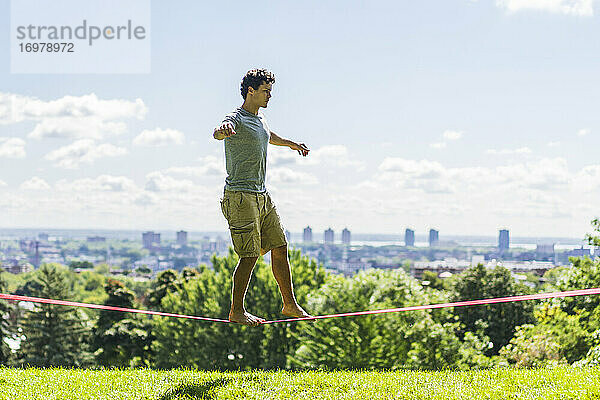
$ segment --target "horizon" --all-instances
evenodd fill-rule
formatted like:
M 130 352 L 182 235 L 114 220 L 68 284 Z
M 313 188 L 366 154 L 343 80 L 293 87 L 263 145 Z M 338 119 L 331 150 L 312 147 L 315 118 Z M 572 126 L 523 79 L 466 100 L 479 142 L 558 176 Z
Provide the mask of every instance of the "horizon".
M 120 234 L 139 235 L 144 232 L 150 231 L 162 234 L 172 234 L 173 238 L 161 236 L 161 240 L 175 240 L 177 231 L 186 231 L 188 235 L 220 236 L 225 240 L 229 240 L 229 231 L 197 230 L 173 229 L 117 229 L 83 228 L 15 228 L 0 227 L 0 237 L 11 231 L 25 231 L 36 236 L 43 233 L 48 234 L 59 232 L 75 232 L 83 236 L 89 236 L 105 234 Z M 574 245 L 576 241 L 585 247 L 594 247 L 587 244 L 585 238 L 581 238 L 562 236 L 525 236 L 519 235 L 515 236 L 510 233 L 510 244 L 548 244 L 553 243 L 557 244 Z M 405 233 L 355 232 L 350 230 L 352 237 L 351 242 L 385 242 L 390 241 L 403 242 Z M 497 243 L 498 235 L 453 234 L 440 232 L 440 241 L 471 240 L 480 240 L 491 243 Z M 428 233 L 420 233 L 415 230 L 415 237 L 416 243 L 428 243 Z M 314 244 L 323 239 L 323 231 L 313 231 Z M 341 243 L 341 230 L 336 232 L 334 243 Z M 302 237 L 304 231 L 290 231 L 291 236 Z

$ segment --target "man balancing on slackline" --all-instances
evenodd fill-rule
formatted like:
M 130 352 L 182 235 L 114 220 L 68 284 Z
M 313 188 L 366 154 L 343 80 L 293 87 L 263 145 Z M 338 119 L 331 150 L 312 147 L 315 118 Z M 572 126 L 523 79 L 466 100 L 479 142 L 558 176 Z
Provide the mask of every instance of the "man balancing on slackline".
M 287 251 L 287 240 L 276 209 L 265 187 L 266 159 L 268 143 L 288 147 L 305 157 L 310 151 L 304 144 L 281 138 L 269 129 L 266 119 L 259 109 L 267 106 L 275 79 L 272 73 L 264 69 L 254 69 L 247 72 L 241 83 L 241 94 L 244 99 L 243 105 L 227 115 L 220 126 L 214 130 L 213 137 L 224 142 L 227 176 L 221 206 L 222 212 L 228 222 L 234 249 L 240 258 L 233 276 L 232 303 L 229 315 L 229 321 L 250 325 L 258 325 L 266 320 L 246 312 L 244 305 L 244 299 L 252 271 L 259 256 L 271 251 L 272 271 L 277 282 L 283 299 L 282 313 L 289 317 L 305 317 L 309 316 L 297 303 L 294 293 Z

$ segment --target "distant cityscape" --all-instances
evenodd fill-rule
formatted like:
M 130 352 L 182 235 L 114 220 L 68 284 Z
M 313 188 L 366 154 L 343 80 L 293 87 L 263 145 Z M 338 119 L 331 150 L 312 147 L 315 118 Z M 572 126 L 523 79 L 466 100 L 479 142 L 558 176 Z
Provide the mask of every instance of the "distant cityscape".
M 430 229 L 426 235 L 416 235 L 415 230 L 406 227 L 403 235 L 358 234 L 355 240 L 347 227 L 342 230 L 337 242 L 334 230 L 330 227 L 323 231 L 319 241 L 309 225 L 300 234 L 285 233 L 291 248 L 300 249 L 304 255 L 316 260 L 331 272 L 350 275 L 369 268 L 403 268 L 418 280 L 428 270 L 444 278 L 460 272 L 472 265 L 482 264 L 488 267 L 502 265 L 510 269 L 517 278 L 525 280 L 527 273 L 541 278 L 548 269 L 570 265 L 569 257 L 600 257 L 600 250 L 586 246 L 582 239 L 556 238 L 518 238 L 517 242 L 512 244 L 509 229 L 499 229 L 496 243 L 491 237 L 463 236 L 450 236 L 445 240 L 440 239 L 440 230 Z M 225 255 L 229 250 L 230 240 L 227 232 L 194 232 L 192 241 L 188 231 L 165 232 L 170 239 L 161 238 L 161 233 L 152 231 L 109 231 L 10 229 L 0 230 L 0 265 L 6 271 L 16 274 L 29 272 L 45 263 L 58 263 L 69 266 L 77 271 L 105 264 L 107 273 L 131 275 L 140 279 L 150 279 L 159 271 L 167 269 L 180 270 L 185 267 L 211 263 L 212 255 Z

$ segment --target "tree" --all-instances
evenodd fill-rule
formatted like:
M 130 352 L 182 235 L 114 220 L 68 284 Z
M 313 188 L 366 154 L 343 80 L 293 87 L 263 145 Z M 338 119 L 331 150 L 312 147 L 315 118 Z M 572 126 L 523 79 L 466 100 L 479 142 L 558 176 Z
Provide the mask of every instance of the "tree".
M 280 324 L 249 327 L 236 324 L 223 324 L 172 318 L 156 318 L 154 328 L 156 340 L 153 344 L 156 366 L 160 368 L 169 368 L 181 365 L 206 369 L 287 368 L 289 361 L 289 355 L 297 348 L 298 340 L 293 333 L 299 328 L 297 324 Z M 227 257 L 212 257 L 212 269 L 202 265 L 198 274 L 182 284 L 179 289 L 168 292 L 161 301 L 162 310 L 170 312 L 202 316 L 209 316 L 226 319 L 228 314 L 231 302 L 231 282 L 233 271 L 237 263 L 237 256 L 231 248 Z M 269 319 L 281 317 L 282 301 L 275 280 L 269 267 L 261 258 L 257 263 L 249 285 L 249 290 L 246 296 L 246 306 L 249 311 Z M 300 304 L 305 304 L 307 295 L 321 286 L 325 278 L 325 272 L 316 263 L 301 255 L 300 251 L 291 250 L 289 254 L 296 296 Z
M 433 369 L 450 368 L 467 368 L 469 362 L 474 363 L 480 361 L 475 358 L 467 360 L 474 353 L 478 353 L 487 344 L 474 339 L 464 345 L 454 333 L 456 323 L 441 323 L 434 320 L 432 310 L 415 311 L 328 319 L 299 323 L 299 346 L 293 357 L 294 365 L 303 368 L 329 368 L 391 369 L 412 368 Z M 433 300 L 414 279 L 410 277 L 402 270 L 368 270 L 349 278 L 330 276 L 324 286 L 309 297 L 309 308 L 320 314 L 327 314 L 352 311 L 372 310 L 426 304 Z
M 0 300 L 0 364 L 6 364 L 11 354 L 10 348 L 4 340 L 6 338 L 10 337 L 9 322 L 9 313 L 11 308 L 8 302 L 4 300 Z M 7 289 L 7 284 L 3 277 L 4 270 L 0 267 L 0 293 L 6 293 Z
M 88 261 L 73 261 L 69 264 L 69 268 L 74 269 L 92 269 L 94 268 L 94 264 Z
M 517 327 L 515 336 L 511 339 L 509 344 L 503 347 L 500 351 L 500 355 L 506 359 L 509 363 L 521 368 L 540 368 L 567 363 L 565 359 L 560 345 L 553 334 L 547 331 L 541 331 L 531 324 L 528 324 Z
M 594 233 L 586 235 L 586 240 L 587 238 L 589 244 L 598 247 L 600 247 L 600 219 L 596 218 L 591 223 L 594 229 Z
M 593 343 L 593 337 L 596 331 L 600 330 L 600 296 L 596 295 L 568 297 L 556 300 L 552 306 L 547 305 L 543 312 L 551 316 L 545 319 L 544 326 L 551 327 L 556 332 L 557 340 L 564 350 L 565 356 L 569 362 L 577 361 L 585 357 Z M 555 290 L 565 291 L 600 287 L 600 259 L 592 260 L 588 257 L 571 257 L 572 267 L 564 270 L 561 276 L 556 280 Z
M 87 344 L 89 330 L 85 314 L 76 308 L 57 305 L 35 303 L 33 312 L 26 312 L 22 325 L 25 338 L 21 343 L 21 348 L 19 354 L 19 363 L 42 367 L 58 366 L 67 367 L 89 366 L 91 359 Z M 43 265 L 36 275 L 36 285 L 30 286 L 32 296 L 55 299 L 71 299 L 64 274 L 55 266 Z
M 427 286 L 431 287 L 431 288 L 439 290 L 443 290 L 444 288 L 444 283 L 443 279 L 439 278 L 438 274 L 436 272 L 430 271 L 424 271 L 423 274 L 422 281 L 424 282 L 428 282 Z
M 108 311 L 101 311 L 96 326 L 93 331 L 94 335 L 94 347 L 96 359 L 101 365 L 127 367 L 132 366 L 149 366 L 150 348 L 153 339 L 151 322 L 145 316 L 131 315 L 122 312 Z M 134 308 L 134 294 L 122 282 L 109 278 L 104 288 L 109 297 L 103 304 L 128 308 Z
M 147 302 L 149 307 L 154 310 L 159 310 L 161 306 L 161 301 L 169 291 L 174 291 L 180 288 L 179 278 L 176 270 L 168 269 L 168 270 L 162 271 L 158 274 L 155 281 L 153 282 L 152 287 L 149 291 L 147 297 Z
M 486 355 L 496 355 L 502 347 L 509 343 L 515 332 L 517 326 L 533 322 L 533 303 L 522 301 L 506 303 L 461 307 L 457 307 L 454 311 L 463 325 L 462 332 L 468 331 L 476 332 L 478 321 L 484 321 L 487 327 L 484 331 L 494 345 L 486 351 Z M 466 270 L 456 281 L 453 293 L 453 300 L 458 301 L 513 296 L 529 293 L 529 288 L 524 285 L 518 283 L 513 279 L 509 270 L 503 267 L 497 267 L 489 269 L 480 264 Z

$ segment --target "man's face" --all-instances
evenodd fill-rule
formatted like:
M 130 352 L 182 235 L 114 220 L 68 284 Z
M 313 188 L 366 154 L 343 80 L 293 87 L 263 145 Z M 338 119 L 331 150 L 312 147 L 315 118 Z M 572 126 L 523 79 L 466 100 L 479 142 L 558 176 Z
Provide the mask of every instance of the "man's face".
M 255 90 L 251 87 L 249 88 L 249 92 L 252 97 L 252 101 L 260 107 L 267 107 L 268 102 L 271 97 L 272 83 L 266 83 L 263 81 L 259 87 Z

